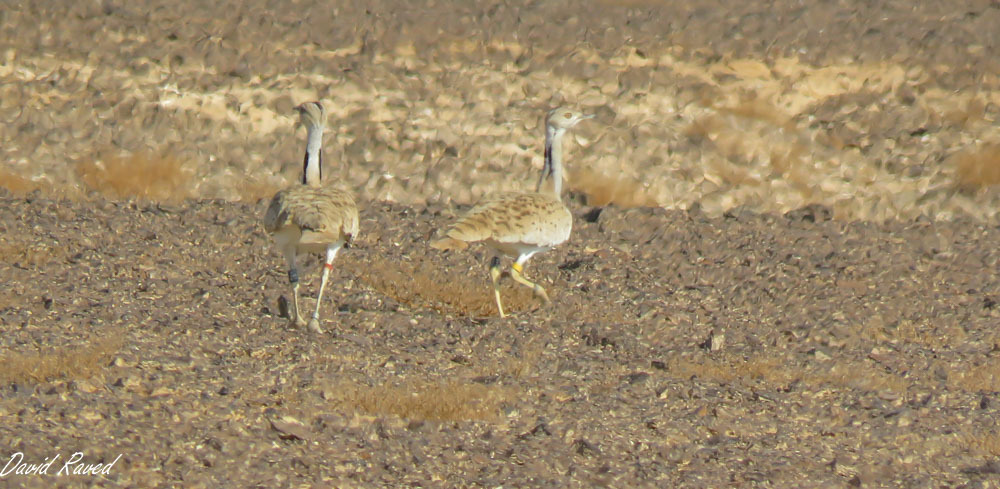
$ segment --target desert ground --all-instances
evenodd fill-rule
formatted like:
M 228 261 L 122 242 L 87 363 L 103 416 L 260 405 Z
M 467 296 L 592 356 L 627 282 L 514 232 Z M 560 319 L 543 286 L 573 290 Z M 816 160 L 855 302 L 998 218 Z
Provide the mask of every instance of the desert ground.
M 7 2 L 0 11 L 0 467 L 0 487 L 773 487 L 1000 488 L 1000 250 L 1000 134 L 1000 8 L 991 2 L 629 1 L 202 2 L 189 0 L 76 2 Z M 427 246 L 450 223 L 489 192 L 532 189 L 542 160 L 543 113 L 560 104 L 595 114 L 568 136 L 565 200 L 574 214 L 574 233 L 565 245 L 531 259 L 525 273 L 545 286 L 554 302 L 546 307 L 509 279 L 502 288 L 511 317 L 497 318 L 487 268 L 489 248 L 442 252 Z M 292 107 L 321 99 L 331 112 L 324 150 L 329 183 L 354 191 L 361 208 L 361 236 L 338 256 L 323 303 L 323 335 L 289 325 L 286 305 L 291 293 L 284 264 L 260 224 L 270 196 L 297 181 L 305 139 Z M 305 309 L 314 307 L 321 263 L 308 257 L 302 270 Z M 57 475 L 76 451 L 86 464 L 111 464 L 102 475 Z M 16 474 L 14 458 L 34 465 L 56 458 L 46 474 Z

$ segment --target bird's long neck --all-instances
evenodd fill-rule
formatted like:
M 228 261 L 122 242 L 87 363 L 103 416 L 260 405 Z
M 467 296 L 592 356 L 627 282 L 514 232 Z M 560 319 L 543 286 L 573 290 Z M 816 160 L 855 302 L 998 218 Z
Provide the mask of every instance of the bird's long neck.
M 546 135 L 544 157 L 544 165 L 536 188 L 536 192 L 548 194 L 554 196 L 557 200 L 561 199 L 562 179 L 562 137 L 565 131 L 551 127 L 546 127 Z
M 317 186 L 321 185 L 322 179 L 322 149 L 323 125 L 311 125 L 307 127 L 307 143 L 303 166 L 303 184 L 313 186 Z

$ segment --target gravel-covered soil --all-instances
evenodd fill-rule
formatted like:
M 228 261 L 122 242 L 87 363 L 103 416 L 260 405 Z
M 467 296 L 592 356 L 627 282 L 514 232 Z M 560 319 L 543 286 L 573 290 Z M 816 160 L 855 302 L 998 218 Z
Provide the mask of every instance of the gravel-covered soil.
M 716 219 L 692 212 L 608 208 L 600 212 L 576 206 L 576 231 L 567 246 L 534 259 L 527 272 L 547 285 L 555 303 L 537 310 L 528 292 L 506 288 L 514 316 L 494 318 L 483 252 L 459 254 L 429 251 L 426 237 L 452 218 L 452 210 L 369 203 L 363 213 L 365 236 L 337 260 L 321 336 L 290 327 L 280 314 L 279 296 L 289 296 L 284 270 L 259 226 L 262 207 L 201 200 L 172 207 L 5 198 L 0 209 L 3 226 L 0 315 L 8 376 L 2 389 L 0 439 L 9 452 L 23 451 L 30 461 L 80 451 L 100 462 L 123 455 L 104 485 L 209 487 L 346 486 L 552 487 L 593 486 L 941 487 L 989 487 L 997 479 L 998 331 L 1000 284 L 989 278 L 1000 260 L 998 230 L 967 222 L 875 225 L 824 220 L 830 211 L 816 207 L 781 217 L 738 212 Z M 81 376 L 70 370 L 38 383 L 26 369 L 38 357 L 10 357 L 8 352 L 90 355 L 98 368 Z M 311 307 L 320 268 L 314 260 L 309 265 L 306 306 Z M 8 476 L 6 480 L 31 485 L 31 476 Z M 93 481 L 60 479 L 72 487 Z
M 997 213 L 1000 149 L 993 125 L 1000 108 L 1000 9 L 988 2 L 458 2 L 228 2 L 11 2 L 0 9 L 0 425 L 0 468 L 19 452 L 32 465 L 58 457 L 45 475 L 0 474 L 0 487 L 961 487 L 1000 488 L 1000 294 Z M 531 187 L 541 158 L 540 114 L 560 102 L 597 113 L 566 146 L 574 234 L 566 245 L 533 258 L 525 273 L 545 286 L 554 303 L 544 308 L 509 279 L 503 290 L 511 318 L 496 318 L 487 272 L 488 249 L 439 253 L 426 243 L 485 192 Z M 286 270 L 259 223 L 269 196 L 299 172 L 303 135 L 294 128 L 293 105 L 318 97 L 332 109 L 325 153 L 337 180 L 360 196 L 362 237 L 339 255 L 324 298 L 322 335 L 288 326 Z M 76 451 L 90 464 L 115 462 L 103 475 L 55 475 Z M 320 266 L 310 257 L 302 270 L 306 309 L 314 305 Z

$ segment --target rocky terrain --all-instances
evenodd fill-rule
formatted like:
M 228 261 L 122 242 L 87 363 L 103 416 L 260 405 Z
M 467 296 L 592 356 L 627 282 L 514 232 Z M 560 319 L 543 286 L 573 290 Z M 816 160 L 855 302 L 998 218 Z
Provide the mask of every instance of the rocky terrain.
M 574 132 L 569 186 L 596 202 L 686 208 L 696 203 L 713 216 L 739 205 L 778 214 L 816 202 L 831 208 L 838 219 L 951 218 L 962 214 L 994 222 L 999 194 L 988 187 L 1000 181 L 994 123 L 1000 111 L 998 9 L 986 1 L 924 5 L 902 0 L 879 2 L 654 2 L 491 2 L 378 0 L 370 2 L 205 2 L 198 0 L 127 2 L 18 2 L 0 14 L 0 138 L 5 156 L 0 175 L 19 193 L 37 188 L 72 198 L 95 193 L 115 199 L 139 195 L 156 199 L 211 198 L 255 202 L 295 179 L 302 144 L 291 107 L 317 97 L 330 106 L 329 162 L 341 162 L 335 176 L 370 200 L 416 205 L 429 201 L 471 204 L 490 191 L 521 188 L 541 164 L 542 115 L 554 104 L 573 104 L 598 116 Z M 117 181 L 121 165 L 157 175 L 152 186 Z
M 513 317 L 495 318 L 482 253 L 440 253 L 426 247 L 426 239 L 452 210 L 371 203 L 362 214 L 366 236 L 337 260 L 322 336 L 290 327 L 280 313 L 279 296 L 289 296 L 285 274 L 258 223 L 263 207 L 202 200 L 171 207 L 109 203 L 77 206 L 61 200 L 3 198 L 3 294 L 0 298 L 4 357 L 1 439 L 11 452 L 23 451 L 30 461 L 77 450 L 104 462 L 124 454 L 105 484 L 144 487 L 179 484 L 189 487 L 360 486 L 743 486 L 988 487 L 996 480 L 998 332 L 1000 289 L 985 271 L 997 269 L 999 230 L 968 222 L 875 225 L 828 220 L 829 211 L 814 207 L 782 217 L 740 212 L 714 219 L 697 212 L 576 208 L 577 230 L 567 246 L 534 259 L 527 272 L 547 285 L 555 303 L 539 309 L 526 290 L 505 287 Z M 319 268 L 314 259 L 308 267 L 306 308 L 315 292 Z M 31 484 L 31 476 L 7 477 L 7 482 Z M 86 479 L 60 483 L 89 486 Z
M 1 487 L 999 487 L 1000 295 L 996 182 L 1000 184 L 997 55 L 1000 9 L 988 2 L 924 5 L 911 2 L 395 2 L 12 2 L 0 12 L 0 466 L 21 453 L 29 465 L 55 459 L 46 474 L 0 474 Z M 503 292 L 512 317 L 496 318 L 483 247 L 440 253 L 426 243 L 488 191 L 530 188 L 541 159 L 541 116 L 556 103 L 578 106 L 597 115 L 578 127 L 566 150 L 575 233 L 566 245 L 532 259 L 525 273 L 547 287 L 554 304 L 544 307 L 508 279 Z M 320 98 L 332 112 L 325 156 L 337 183 L 356 192 L 362 208 L 362 237 L 338 258 L 324 302 L 323 335 L 288 326 L 286 270 L 259 223 L 270 194 L 296 180 L 304 138 L 290 108 Z M 56 475 L 76 451 L 86 464 L 113 464 L 101 475 Z M 305 308 L 314 305 L 320 266 L 312 257 L 303 268 Z

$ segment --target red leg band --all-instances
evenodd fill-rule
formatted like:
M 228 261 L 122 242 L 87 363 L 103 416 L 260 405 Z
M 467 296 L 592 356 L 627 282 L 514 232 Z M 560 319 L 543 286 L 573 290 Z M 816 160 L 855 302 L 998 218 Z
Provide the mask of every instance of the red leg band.
M 333 266 L 332 263 L 327 263 L 323 266 L 325 266 L 325 268 L 332 271 L 333 270 Z

